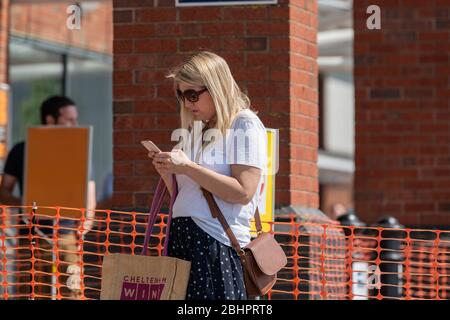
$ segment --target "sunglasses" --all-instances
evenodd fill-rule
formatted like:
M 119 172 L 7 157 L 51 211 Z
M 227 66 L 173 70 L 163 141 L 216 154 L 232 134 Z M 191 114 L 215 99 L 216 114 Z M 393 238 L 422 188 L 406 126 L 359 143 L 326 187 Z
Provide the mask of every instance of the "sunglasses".
M 183 92 L 181 90 L 177 89 L 176 91 L 179 99 L 184 101 L 185 99 L 189 101 L 190 102 L 194 103 L 198 101 L 200 95 L 208 90 L 209 89 L 205 88 L 199 91 L 198 91 L 191 89 L 189 89 Z

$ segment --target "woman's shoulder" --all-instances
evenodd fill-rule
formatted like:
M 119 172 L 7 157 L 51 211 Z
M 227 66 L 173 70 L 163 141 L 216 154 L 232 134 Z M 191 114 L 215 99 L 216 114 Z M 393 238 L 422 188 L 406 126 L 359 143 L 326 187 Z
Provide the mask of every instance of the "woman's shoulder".
M 232 128 L 246 128 L 250 126 L 255 126 L 255 125 L 259 127 L 264 128 L 264 126 L 260 119 L 255 112 L 250 109 L 245 109 L 238 112 L 233 120 L 233 123 Z
M 258 118 L 258 117 L 255 111 L 251 110 L 249 107 L 238 112 L 235 117 L 236 119 L 241 118 Z

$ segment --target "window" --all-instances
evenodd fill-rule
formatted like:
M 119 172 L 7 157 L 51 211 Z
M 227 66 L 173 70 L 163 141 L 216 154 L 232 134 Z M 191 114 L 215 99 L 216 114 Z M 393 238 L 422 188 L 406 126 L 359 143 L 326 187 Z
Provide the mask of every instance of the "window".
M 28 127 L 40 124 L 40 105 L 48 97 L 55 94 L 66 95 L 76 102 L 78 109 L 80 125 L 93 125 L 93 133 L 92 176 L 96 182 L 97 196 L 100 196 L 104 181 L 112 170 L 112 58 L 108 56 L 83 50 L 64 47 L 36 40 L 28 40 L 10 36 L 10 50 L 9 73 L 11 86 L 12 106 L 9 123 L 11 135 L 8 139 L 8 151 L 15 143 L 25 140 Z

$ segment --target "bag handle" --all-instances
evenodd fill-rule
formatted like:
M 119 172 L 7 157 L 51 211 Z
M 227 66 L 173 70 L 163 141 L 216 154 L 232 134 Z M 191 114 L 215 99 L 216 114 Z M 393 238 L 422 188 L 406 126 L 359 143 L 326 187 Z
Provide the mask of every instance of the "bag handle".
M 157 213 L 160 209 L 162 205 L 162 202 L 166 192 L 166 188 L 163 187 L 164 182 L 161 177 L 155 190 L 150 210 L 149 215 L 142 251 L 141 250 L 141 255 L 146 255 L 148 250 L 148 246 L 152 230 L 156 219 Z
M 140 255 L 146 255 L 148 251 L 148 247 L 151 235 L 152 230 L 156 221 L 157 216 L 162 206 L 167 189 L 165 185 L 164 181 L 161 177 L 160 179 L 154 193 L 152 204 L 149 213 L 149 217 L 147 226 L 142 250 Z M 173 205 L 177 195 L 178 189 L 176 180 L 175 175 L 172 175 L 172 194 L 169 208 L 169 212 L 165 235 L 165 240 L 164 244 L 163 255 L 167 255 L 168 246 L 168 242 Z
M 243 253 L 243 251 L 230 227 L 222 213 L 213 196 L 212 193 L 201 187 L 202 192 L 206 199 L 212 215 L 214 218 L 218 218 L 230 241 L 232 245 L 235 250 L 239 255 Z M 258 234 L 262 233 L 262 226 L 258 207 L 257 205 L 255 213 L 255 223 Z
M 170 199 L 169 212 L 168 216 L 167 221 L 165 236 L 164 247 L 163 252 L 163 256 L 167 256 L 168 255 L 169 237 L 171 223 L 173 212 L 173 206 L 175 201 L 178 194 L 178 188 L 176 178 L 176 177 L 173 173 L 172 178 L 172 195 Z

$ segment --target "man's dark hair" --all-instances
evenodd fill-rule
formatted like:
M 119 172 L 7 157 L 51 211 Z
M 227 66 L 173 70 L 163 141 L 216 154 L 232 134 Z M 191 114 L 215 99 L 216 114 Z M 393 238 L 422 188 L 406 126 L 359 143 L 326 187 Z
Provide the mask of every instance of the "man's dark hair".
M 60 109 L 68 106 L 73 105 L 75 106 L 75 102 L 68 98 L 69 97 L 61 96 L 52 96 L 44 101 L 41 106 L 41 123 L 45 125 L 46 124 L 46 120 L 47 114 L 51 116 L 55 119 L 55 123 L 56 122 L 60 115 Z

